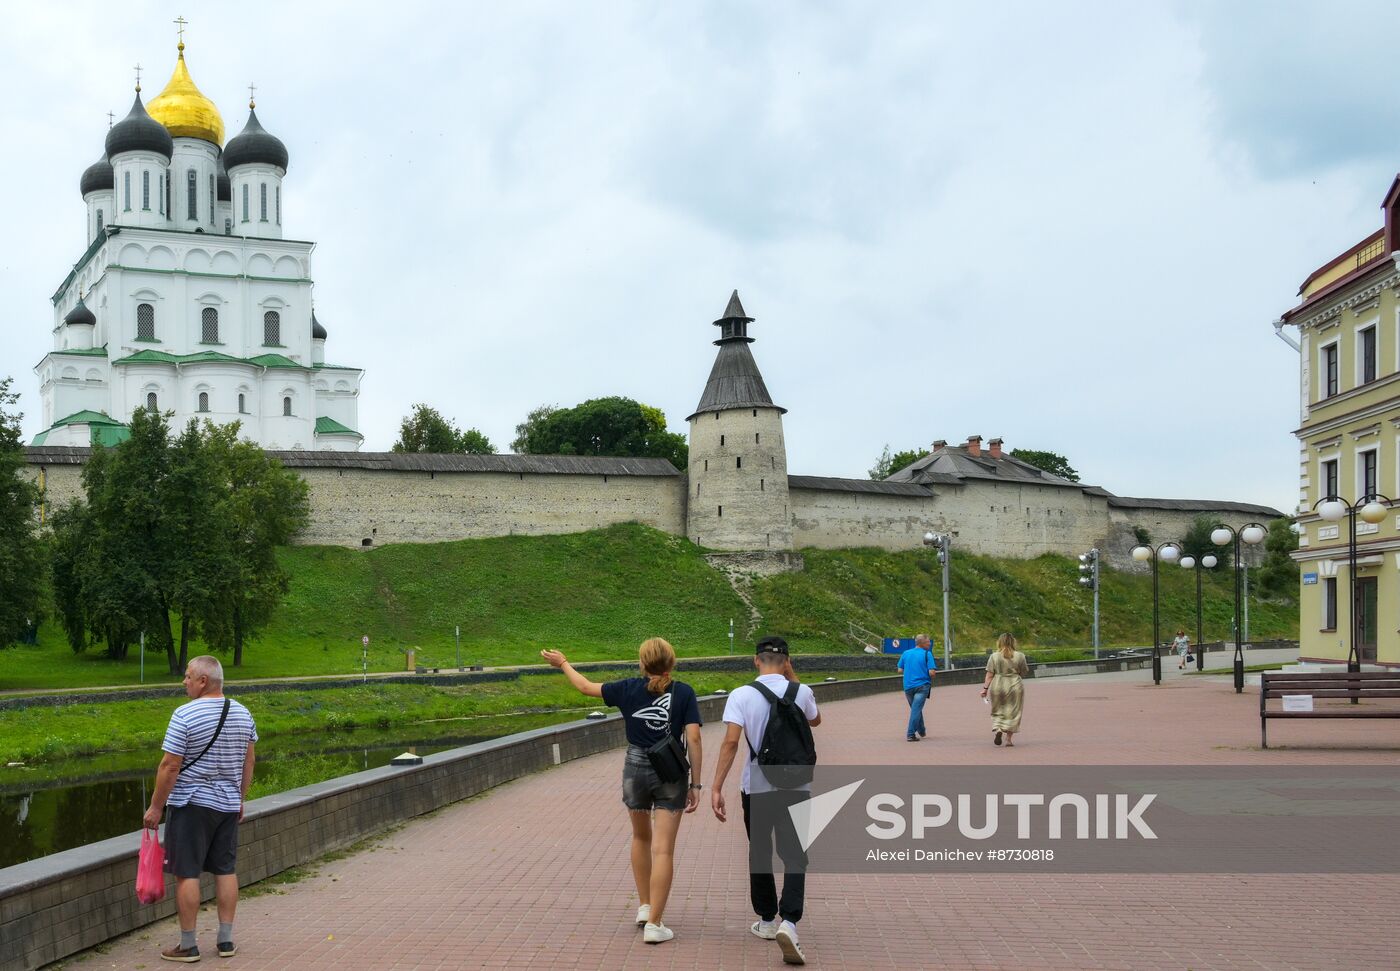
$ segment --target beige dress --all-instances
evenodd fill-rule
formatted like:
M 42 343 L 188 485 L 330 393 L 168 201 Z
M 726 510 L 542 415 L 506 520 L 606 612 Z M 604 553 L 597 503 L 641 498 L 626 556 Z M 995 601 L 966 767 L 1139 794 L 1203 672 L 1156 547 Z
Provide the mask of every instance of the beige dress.
M 1019 731 L 1022 714 L 1023 688 L 1022 678 L 1029 675 L 1029 668 L 1023 653 L 1016 651 L 1011 659 L 1006 659 L 998 649 L 992 653 L 987 662 L 986 671 L 993 675 L 988 691 L 994 730 L 1013 733 Z

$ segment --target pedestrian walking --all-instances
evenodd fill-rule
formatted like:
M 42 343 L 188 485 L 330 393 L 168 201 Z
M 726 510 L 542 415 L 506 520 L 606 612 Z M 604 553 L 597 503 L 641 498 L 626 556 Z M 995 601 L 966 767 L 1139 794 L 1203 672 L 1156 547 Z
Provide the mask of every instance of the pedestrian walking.
M 1179 669 L 1185 668 L 1190 651 L 1190 641 L 1184 630 L 1179 629 L 1173 641 L 1173 648 L 1179 659 Z
M 1020 730 L 1023 696 L 1023 678 L 1030 674 L 1024 654 L 1018 650 L 1015 636 L 1004 632 L 998 639 L 997 648 L 988 658 L 985 677 L 981 695 L 990 699 L 994 733 L 994 745 L 1002 745 L 1004 735 L 1007 747 L 1013 747 L 1012 736 Z
M 750 899 L 758 920 L 751 925 L 751 933 L 764 940 L 776 940 L 786 964 L 805 965 L 796 927 L 804 912 L 806 856 L 787 809 L 810 798 L 810 770 L 816 759 L 810 730 L 822 720 L 811 688 L 800 683 L 793 669 L 787 643 L 781 637 L 771 636 L 758 640 L 754 661 L 759 676 L 753 683 L 736 688 L 728 697 L 722 718 L 727 726 L 712 783 L 712 810 L 721 824 L 728 819 L 723 787 L 743 739 L 748 750 L 741 777 L 741 803 L 750 849 Z M 772 859 L 775 846 L 783 867 L 782 895 L 778 897 Z
M 702 756 L 698 700 L 692 686 L 672 679 L 677 657 L 671 645 L 662 638 L 650 638 L 639 645 L 639 664 L 642 676 L 598 684 L 582 676 L 557 649 L 540 652 L 547 663 L 562 670 L 572 685 L 586 696 L 601 698 L 605 704 L 621 710 L 628 744 L 622 772 L 622 798 L 632 826 L 631 864 L 639 901 L 635 922 L 642 927 L 645 944 L 661 944 L 674 938 L 674 931 L 662 922 L 673 880 L 675 843 L 683 813 L 694 813 L 700 801 Z
M 223 670 L 218 658 L 203 655 L 188 662 L 183 683 L 189 701 L 173 712 L 162 745 L 164 754 L 157 768 L 155 789 L 142 821 L 147 829 L 156 829 L 165 813 L 165 869 L 175 877 L 180 944 L 160 952 L 161 960 L 191 964 L 200 961 L 195 925 L 200 902 L 200 874 L 207 871 L 215 876 L 218 929 L 216 944 L 219 957 L 232 957 L 237 951 L 232 934 L 239 891 L 236 869 L 239 825 L 243 817 L 243 804 L 253 776 L 257 735 L 254 721 L 246 706 L 223 695 Z
M 912 742 L 919 740 L 927 735 L 923 712 L 931 691 L 931 682 L 937 667 L 930 646 L 930 638 L 925 634 L 918 634 L 915 639 L 915 646 L 903 652 L 896 667 L 903 675 L 903 687 L 910 711 L 906 731 L 906 740 Z

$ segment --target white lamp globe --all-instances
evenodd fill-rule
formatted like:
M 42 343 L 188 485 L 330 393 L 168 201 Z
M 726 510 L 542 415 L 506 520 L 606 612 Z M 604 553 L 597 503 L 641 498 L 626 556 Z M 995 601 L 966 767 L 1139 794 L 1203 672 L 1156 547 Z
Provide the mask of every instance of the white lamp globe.
M 1145 546 L 1137 546 L 1132 549 L 1131 555 L 1134 560 L 1141 561 L 1146 561 L 1150 559 L 1151 555 L 1151 549 Z
M 1241 539 L 1248 544 L 1257 544 L 1263 541 L 1266 535 L 1266 531 L 1262 526 L 1256 525 L 1251 525 L 1244 528 L 1241 533 Z
M 1213 543 L 1218 546 L 1226 546 L 1232 541 L 1233 535 L 1231 531 L 1225 527 L 1221 527 L 1211 531 L 1210 538 Z
M 1213 555 L 1208 554 L 1202 557 L 1201 562 L 1202 566 L 1206 568 L 1214 568 L 1218 563 L 1218 559 Z
M 1196 566 L 1196 561 L 1194 557 L 1189 555 L 1181 557 L 1180 566 L 1184 569 L 1192 569 Z
M 1332 522 L 1339 521 L 1346 514 L 1347 508 L 1346 504 L 1339 500 L 1335 499 L 1331 499 L 1321 503 L 1318 508 L 1318 514 L 1323 519 Z
M 1171 562 L 1177 560 L 1181 552 L 1178 547 L 1171 545 L 1167 545 L 1160 550 L 1159 555 L 1164 561 Z
M 1370 524 L 1377 524 L 1383 521 L 1387 513 L 1387 509 L 1385 505 L 1378 501 L 1372 500 L 1364 505 L 1358 514 L 1362 520 Z
M 923 537 L 925 544 L 932 544 L 935 538 L 934 534 L 931 532 L 926 532 Z

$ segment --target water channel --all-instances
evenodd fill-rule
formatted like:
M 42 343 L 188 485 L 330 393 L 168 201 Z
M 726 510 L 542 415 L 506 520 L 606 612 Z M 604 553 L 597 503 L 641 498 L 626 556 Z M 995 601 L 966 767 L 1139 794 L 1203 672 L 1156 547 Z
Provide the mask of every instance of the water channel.
M 158 751 L 113 753 L 53 765 L 0 768 L 0 868 L 138 830 L 150 797 Z M 390 731 L 360 731 L 273 738 L 259 744 L 253 796 L 264 795 L 388 764 L 391 759 L 407 749 L 425 755 L 537 727 L 577 719 L 581 711 L 494 717 L 410 726 Z

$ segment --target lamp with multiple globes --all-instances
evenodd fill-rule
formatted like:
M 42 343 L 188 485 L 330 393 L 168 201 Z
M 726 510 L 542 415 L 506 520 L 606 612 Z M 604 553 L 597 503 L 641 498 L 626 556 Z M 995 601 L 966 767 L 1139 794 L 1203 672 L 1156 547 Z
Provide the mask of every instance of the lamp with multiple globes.
M 1152 651 L 1153 663 L 1152 667 L 1154 684 L 1160 685 L 1162 676 L 1160 627 L 1159 561 L 1175 562 L 1181 555 L 1181 549 L 1176 543 L 1167 542 L 1154 547 L 1143 544 L 1135 547 L 1131 551 L 1131 557 L 1140 562 L 1151 561 L 1153 585 L 1153 634 Z
M 1226 546 L 1233 543 L 1234 562 L 1234 614 L 1232 622 L 1232 632 L 1235 648 L 1233 665 L 1234 669 L 1234 681 L 1236 693 L 1242 693 L 1244 682 L 1244 662 L 1241 632 L 1242 568 L 1241 544 L 1256 545 L 1264 540 L 1268 530 L 1260 523 L 1249 523 L 1237 529 L 1221 523 L 1210 534 L 1211 541 L 1218 546 Z
M 1212 569 L 1218 564 L 1218 558 L 1211 554 L 1205 554 L 1199 558 L 1189 555 L 1183 556 L 1180 561 L 1180 566 L 1184 569 L 1194 570 L 1196 578 L 1196 626 L 1195 649 L 1197 672 L 1204 670 L 1204 660 L 1202 618 L 1202 569 Z
M 1356 521 L 1358 517 L 1367 524 L 1375 525 L 1384 521 L 1395 500 L 1375 492 L 1369 492 L 1353 503 L 1335 495 L 1324 496 L 1313 504 L 1313 508 L 1322 520 L 1335 523 L 1344 518 L 1348 519 L 1348 539 L 1349 641 L 1347 667 L 1349 673 L 1358 673 L 1361 669 L 1363 611 L 1358 601 L 1356 580 L 1357 568 L 1357 534 Z M 1352 697 L 1353 704 L 1360 699 Z

